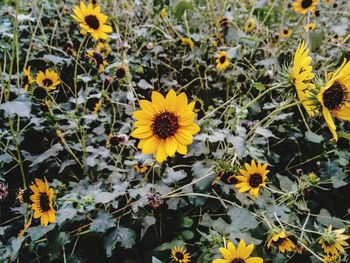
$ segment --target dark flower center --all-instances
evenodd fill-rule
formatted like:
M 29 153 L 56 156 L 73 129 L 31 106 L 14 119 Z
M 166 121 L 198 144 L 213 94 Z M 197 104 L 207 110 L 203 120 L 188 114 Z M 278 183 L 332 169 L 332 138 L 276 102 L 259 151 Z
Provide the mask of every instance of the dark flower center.
M 151 127 L 152 130 L 154 135 L 160 139 L 165 139 L 174 135 L 178 129 L 179 127 L 178 118 L 174 113 L 166 111 L 165 111 L 156 115 L 153 119 Z
M 249 185 L 254 188 L 258 187 L 261 183 L 262 183 L 263 179 L 261 174 L 252 174 L 249 178 Z
M 43 80 L 43 84 L 44 86 L 49 87 L 53 84 L 52 80 L 51 80 L 47 78 Z
M 94 58 L 97 65 L 98 66 L 102 64 L 103 64 L 103 57 L 100 53 L 96 52 L 93 52 L 93 58 Z
M 235 174 L 231 171 L 224 171 L 223 173 L 222 171 L 219 177 L 220 179 L 223 183 L 233 185 L 231 184 L 236 184 L 238 181 L 235 176 Z
M 183 260 L 184 258 L 184 257 L 183 253 L 179 252 L 177 252 L 176 251 L 175 256 L 178 260 Z
M 114 136 L 110 138 L 110 144 L 113 146 L 117 146 L 120 142 L 119 138 L 116 136 Z
M 126 74 L 126 72 L 124 68 L 123 67 L 119 67 L 121 68 L 118 68 L 116 72 L 116 76 L 119 78 L 123 78 Z
M 48 195 L 45 193 L 40 193 L 40 207 L 43 212 L 45 212 L 49 210 L 50 210 L 50 201 Z
M 289 31 L 286 29 L 282 32 L 286 35 L 287 35 Z
M 45 88 L 40 86 L 36 87 L 33 91 L 33 94 L 36 98 L 42 100 L 40 99 L 45 99 L 47 96 L 47 92 Z
M 233 259 L 230 263 L 245 263 L 245 260 L 240 258 L 235 258 L 237 259 Z
M 345 102 L 347 98 L 346 90 L 345 86 L 341 83 L 337 81 L 335 81 L 323 94 L 323 100 L 325 107 L 331 111 L 336 111 L 340 109 L 341 107 Z
M 303 9 L 310 7 L 312 5 L 313 1 L 314 0 L 303 0 L 301 4 L 302 8 L 305 8 Z
M 226 61 L 226 56 L 221 56 L 219 62 L 220 60 L 221 65 L 222 64 Z
M 25 75 L 23 78 L 23 85 L 25 86 L 29 83 L 29 79 L 28 76 Z
M 287 238 L 279 238 L 278 240 L 274 241 L 273 242 L 274 246 L 282 246 L 287 242 Z
M 85 17 L 85 21 L 88 26 L 93 29 L 96 30 L 98 29 L 100 25 L 99 21 L 96 16 L 92 15 L 89 15 Z

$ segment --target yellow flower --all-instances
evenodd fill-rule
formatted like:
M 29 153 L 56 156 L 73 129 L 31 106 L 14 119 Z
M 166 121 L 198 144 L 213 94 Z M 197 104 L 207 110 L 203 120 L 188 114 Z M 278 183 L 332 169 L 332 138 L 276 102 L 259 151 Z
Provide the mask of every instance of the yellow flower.
M 28 67 L 23 69 L 23 86 L 26 93 L 28 91 L 29 87 L 33 82 L 33 80 L 31 74 L 31 68 L 30 66 Z
M 217 70 L 222 71 L 226 70 L 230 65 L 230 60 L 229 60 L 227 52 L 223 51 L 219 51 L 216 57 L 216 66 Z
M 97 4 L 95 8 L 91 3 L 86 6 L 81 0 L 80 5 L 80 9 L 78 6 L 74 6 L 73 10 L 76 15 L 71 15 L 75 20 L 79 22 L 81 29 L 80 33 L 85 34 L 90 33 L 94 39 L 101 39 L 106 40 L 108 37 L 107 33 L 112 32 L 112 27 L 105 25 L 106 20 L 107 22 L 108 17 L 100 12 L 100 6 Z
M 333 73 L 328 81 L 323 88 L 322 86 L 319 93 L 317 96 L 318 101 L 322 104 L 323 114 L 329 128 L 332 133 L 335 140 L 338 141 L 338 136 L 336 132 L 336 127 L 331 115 L 334 115 L 338 118 L 344 120 L 350 121 L 350 62 L 346 63 L 345 59 L 341 66 Z
M 104 68 L 105 65 L 109 65 L 108 64 L 104 58 L 101 53 L 100 53 L 96 51 L 90 50 L 87 52 L 87 56 L 91 58 L 94 62 L 96 65 L 97 69 L 99 73 L 103 72 Z
M 149 166 L 150 165 L 143 165 L 139 163 L 137 164 L 136 164 L 133 166 L 135 169 L 136 170 L 140 173 L 144 173 L 148 170 Z
M 254 30 L 256 26 L 256 22 L 257 22 L 255 17 L 252 17 L 248 19 L 245 23 L 244 27 L 244 31 L 248 33 Z
M 332 226 L 329 226 L 325 231 L 325 232 L 319 241 L 319 243 L 324 251 L 324 253 L 328 255 L 339 256 L 340 252 L 345 253 L 344 247 L 350 246 L 349 245 L 345 240 L 349 239 L 350 237 L 349 235 L 342 234 L 345 232 L 345 228 L 334 230 L 332 230 Z
M 250 194 L 252 198 L 257 198 L 259 194 L 259 189 L 262 188 L 266 187 L 266 181 L 269 170 L 267 170 L 267 164 L 262 165 L 259 161 L 257 165 L 256 164 L 256 163 L 253 159 L 250 166 L 248 163 L 245 163 L 245 171 L 244 169 L 240 169 L 240 171 L 241 175 L 235 176 L 238 181 L 238 183 L 234 186 L 239 189 L 239 192 L 245 192 L 250 191 Z
M 95 48 L 98 53 L 103 54 L 106 56 L 108 56 L 112 51 L 112 50 L 110 46 L 107 42 L 103 41 L 101 42 L 99 42 L 96 46 L 96 48 Z
M 165 98 L 158 92 L 154 91 L 152 93 L 152 102 L 145 100 L 140 100 L 141 110 L 136 111 L 132 114 L 137 120 L 135 124 L 136 129 L 130 134 L 134 137 L 140 139 L 138 147 L 145 154 L 150 154 L 154 153 L 157 161 L 161 163 L 169 156 L 173 156 L 177 152 L 184 155 L 187 154 L 187 146 L 193 142 L 193 135 L 199 132 L 200 130 L 199 126 L 194 122 L 195 114 L 193 111 L 195 105 L 195 101 L 188 104 L 186 93 L 182 93 L 177 96 L 174 90 L 171 89 L 167 94 Z
M 186 46 L 192 49 L 194 47 L 194 43 L 191 38 L 189 38 L 185 37 L 187 38 L 182 38 L 181 41 L 182 45 Z
M 299 45 L 295 53 L 293 63 L 293 68 L 291 74 L 292 83 L 293 83 L 296 89 L 299 100 L 301 101 L 309 116 L 312 117 L 315 115 L 315 110 L 310 99 L 311 94 L 311 90 L 315 88 L 314 84 L 310 83 L 314 76 L 312 72 L 312 68 L 311 64 L 312 58 L 308 55 L 309 51 L 304 41 L 302 41 Z
M 316 24 L 312 22 L 304 26 L 304 30 L 307 32 L 311 32 L 312 31 L 316 28 Z
M 339 255 L 334 255 L 328 254 L 330 255 L 324 255 L 323 259 L 324 259 L 325 262 L 331 262 L 329 263 L 337 262 L 339 258 Z
M 56 213 L 53 207 L 52 202 L 54 194 L 53 188 L 49 188 L 49 186 L 47 181 L 46 178 L 44 183 L 42 180 L 36 178 L 35 180 L 35 184 L 31 184 L 30 188 L 33 193 L 30 197 L 30 200 L 34 203 L 32 204 L 32 208 L 34 211 L 34 218 L 41 218 L 41 225 L 47 226 L 50 223 L 55 223 L 56 219 L 55 218 L 55 213 Z
M 293 6 L 293 10 L 298 13 L 305 14 L 309 11 L 312 12 L 314 12 L 316 8 L 316 6 L 319 2 L 321 0 L 297 0 L 291 5 Z
M 280 33 L 280 36 L 284 38 L 289 38 L 291 36 L 292 32 L 292 31 L 287 28 L 283 29 Z
M 223 259 L 215 259 L 211 262 L 214 263 L 262 263 L 263 259 L 259 257 L 250 257 L 251 254 L 254 248 L 253 244 L 246 246 L 246 243 L 242 240 L 241 239 L 237 247 L 234 245 L 229 240 L 227 243 L 227 247 L 223 247 L 219 248 L 221 255 L 222 253 Z
M 289 252 L 293 252 L 291 251 L 295 250 L 296 246 L 293 241 L 289 238 L 290 236 L 290 234 L 285 231 L 280 229 L 276 229 L 272 234 L 269 239 L 267 243 L 267 248 L 275 247 L 278 248 L 279 252 L 284 253 Z
M 93 114 L 97 115 L 100 110 L 102 105 L 102 101 L 101 100 L 97 102 L 94 107 Z
M 38 72 L 36 76 L 35 81 L 39 86 L 45 87 L 48 91 L 55 90 L 56 88 L 60 83 L 59 77 L 57 73 L 56 72 L 52 70 L 46 69 L 45 72 L 41 71 Z
M 187 263 L 191 262 L 191 256 L 184 247 L 179 246 L 175 246 L 175 247 L 171 249 L 171 257 L 173 262 L 182 263 Z
M 167 18 L 168 16 L 168 12 L 166 8 L 163 8 L 160 13 L 160 17 L 163 19 Z

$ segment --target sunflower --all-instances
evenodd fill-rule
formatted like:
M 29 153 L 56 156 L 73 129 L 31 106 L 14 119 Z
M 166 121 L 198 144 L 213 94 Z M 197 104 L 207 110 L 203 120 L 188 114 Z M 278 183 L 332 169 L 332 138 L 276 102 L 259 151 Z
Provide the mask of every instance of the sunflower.
M 181 44 L 184 46 L 188 47 L 192 49 L 194 47 L 194 43 L 191 38 L 189 38 L 185 37 L 187 38 L 182 38 L 181 40 Z
M 230 63 L 227 52 L 223 51 L 219 51 L 216 57 L 216 66 L 217 70 L 222 71 L 226 70 L 230 65 Z
M 49 186 L 47 181 L 46 178 L 44 183 L 42 180 L 36 178 L 35 180 L 35 184 L 31 184 L 30 188 L 33 193 L 30 197 L 30 200 L 34 203 L 32 204 L 32 208 L 34 211 L 34 218 L 41 218 L 41 225 L 47 226 L 49 222 L 50 223 L 55 223 L 55 213 L 56 213 L 53 207 L 52 203 L 54 192 L 53 188 L 49 188 Z
M 337 262 L 339 262 L 339 255 L 333 255 L 327 254 L 329 255 L 324 255 L 323 260 L 326 262 L 332 263 Z
M 166 8 L 163 8 L 160 13 L 160 17 L 163 19 L 166 19 L 168 16 L 168 12 Z
M 257 198 L 259 193 L 259 189 L 265 187 L 266 185 L 267 173 L 268 175 L 269 170 L 267 170 L 267 164 L 262 165 L 259 161 L 257 165 L 256 164 L 255 160 L 252 160 L 250 165 L 247 163 L 245 163 L 245 168 L 247 169 L 241 169 L 239 170 L 241 174 L 242 175 L 235 176 L 238 181 L 238 183 L 234 186 L 239 189 L 239 192 L 245 192 L 250 191 L 250 195 L 254 198 Z
M 109 65 L 108 64 L 101 53 L 100 53 L 96 51 L 90 50 L 87 52 L 87 56 L 91 58 L 93 60 L 96 65 L 97 69 L 99 73 L 103 72 L 104 68 L 105 65 Z
M 115 73 L 116 77 L 119 79 L 120 79 L 124 78 L 127 74 L 128 70 L 128 65 L 126 64 L 120 64 L 117 68 L 116 72 Z
M 146 165 L 144 165 L 140 163 L 136 164 L 133 166 L 135 169 L 136 170 L 140 173 L 144 173 L 148 170 L 149 166 L 149 165 L 144 164 Z
M 136 129 L 130 134 L 134 137 L 140 139 L 138 147 L 145 154 L 149 154 L 154 153 L 157 161 L 160 163 L 164 161 L 168 156 L 173 156 L 177 150 L 177 152 L 184 155 L 187 154 L 187 145 L 191 144 L 193 140 L 193 135 L 199 132 L 200 128 L 195 122 L 194 124 L 195 114 L 193 111 L 195 105 L 195 101 L 188 104 L 186 93 L 182 93 L 177 96 L 174 90 L 171 89 L 167 94 L 165 98 L 158 92 L 154 91 L 152 93 L 152 102 L 145 100 L 140 100 L 141 110 L 136 111 L 132 114 L 137 120 L 135 124 Z
M 191 256 L 184 247 L 178 246 L 176 246 L 171 249 L 171 257 L 173 262 L 182 263 L 187 263 L 191 262 Z
M 262 263 L 263 259 L 259 257 L 250 257 L 251 254 L 254 248 L 253 244 L 246 246 L 246 243 L 242 240 L 241 239 L 237 247 L 230 242 L 231 241 L 227 242 L 227 247 L 222 247 L 219 249 L 224 259 L 215 259 L 211 262 L 213 263 Z
M 284 38 L 288 38 L 292 35 L 292 31 L 287 28 L 283 29 L 280 33 L 280 36 Z
M 252 31 L 256 28 L 256 22 L 257 22 L 255 17 L 252 17 L 248 19 L 245 23 L 244 27 L 244 31 L 248 33 Z
M 23 69 L 23 86 L 26 93 L 28 91 L 29 87 L 33 82 L 33 80 L 31 74 L 31 68 L 30 66 L 28 67 Z
M 311 91 L 315 89 L 314 84 L 310 83 L 314 76 L 312 72 L 312 68 L 311 64 L 312 58 L 308 55 L 309 51 L 304 41 L 302 41 L 299 45 L 295 53 L 293 63 L 293 68 L 291 74 L 291 78 L 292 82 L 296 89 L 299 100 L 301 101 L 309 116 L 312 117 L 315 115 L 315 109 L 312 105 L 313 103 L 311 99 Z
M 316 28 L 316 24 L 312 22 L 304 26 L 304 30 L 307 32 L 311 32 L 312 31 Z
M 332 133 L 335 140 L 338 141 L 338 136 L 336 132 L 336 127 L 334 122 L 331 115 L 333 115 L 340 119 L 350 121 L 350 61 L 347 63 L 345 59 L 342 64 L 330 77 L 327 83 L 321 88 L 319 93 L 317 96 L 318 101 L 322 104 L 323 114 L 329 128 Z
M 80 9 L 78 6 L 74 6 L 73 10 L 75 14 L 71 16 L 77 21 L 78 21 L 81 27 L 81 33 L 84 34 L 90 33 L 94 39 L 101 39 L 106 40 L 108 37 L 107 33 L 112 32 L 112 27 L 105 25 L 106 20 L 107 22 L 108 17 L 100 12 L 100 6 L 97 4 L 95 8 L 91 3 L 86 6 L 81 0 L 80 5 Z
M 102 41 L 97 44 L 95 48 L 97 52 L 106 56 L 108 56 L 112 51 L 111 47 L 110 46 L 106 41 Z
M 45 72 L 41 71 L 38 72 L 35 78 L 35 82 L 40 86 L 45 88 L 47 91 L 51 91 L 56 89 L 56 88 L 60 83 L 59 77 L 57 73 L 56 72 L 52 70 L 46 69 Z
M 95 105 L 93 110 L 93 114 L 97 115 L 100 110 L 101 110 L 102 102 L 100 99 Z
M 319 2 L 321 0 L 297 0 L 291 5 L 293 6 L 293 10 L 298 13 L 305 14 L 309 11 L 314 12 L 316 8 L 316 6 Z
M 295 250 L 296 246 L 293 241 L 289 238 L 291 235 L 285 231 L 278 228 L 273 230 L 267 243 L 267 248 L 271 248 L 274 247 L 278 248 L 279 252 L 283 253 L 288 252 Z
M 332 226 L 329 226 L 329 227 L 325 229 L 325 232 L 319 241 L 319 243 L 324 251 L 324 253 L 328 255 L 339 256 L 340 252 L 344 253 L 345 252 L 344 247 L 345 247 L 349 246 L 348 242 L 344 241 L 350 238 L 350 236 L 344 234 L 345 230 L 345 228 L 334 230 L 332 230 Z

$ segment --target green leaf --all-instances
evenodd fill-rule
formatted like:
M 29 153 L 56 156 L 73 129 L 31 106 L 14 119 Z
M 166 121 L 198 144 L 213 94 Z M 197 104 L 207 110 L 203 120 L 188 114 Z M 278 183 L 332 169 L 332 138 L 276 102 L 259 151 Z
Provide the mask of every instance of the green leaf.
M 185 240 L 188 240 L 193 239 L 194 235 L 194 234 L 193 232 L 189 230 L 186 230 L 181 233 L 181 237 Z
M 305 136 L 308 141 L 315 143 L 319 143 L 324 140 L 323 136 L 319 135 L 316 135 L 318 134 L 311 132 L 313 131 L 307 131 L 306 133 L 305 131 Z
M 187 228 L 190 228 L 193 224 L 193 219 L 192 219 L 188 217 L 184 217 L 182 218 L 181 219 L 180 226 Z
M 177 19 L 181 19 L 186 10 L 193 10 L 193 7 L 191 2 L 186 0 L 182 0 L 176 5 L 175 10 L 175 16 Z
M 116 226 L 114 219 L 108 212 L 103 211 L 99 211 L 96 218 L 92 223 L 90 227 L 90 229 L 92 232 L 103 233 L 107 231 L 109 229 Z
M 264 91 L 266 89 L 264 85 L 261 83 L 255 82 L 254 84 L 253 82 L 253 87 L 260 91 Z
M 115 229 L 107 234 L 104 240 L 104 245 L 106 252 L 107 257 L 111 257 L 115 248 L 118 242 L 119 244 L 120 242 L 121 247 L 128 249 L 132 248 L 136 242 L 136 234 L 134 230 L 128 228 L 122 227 L 117 227 L 119 228 Z

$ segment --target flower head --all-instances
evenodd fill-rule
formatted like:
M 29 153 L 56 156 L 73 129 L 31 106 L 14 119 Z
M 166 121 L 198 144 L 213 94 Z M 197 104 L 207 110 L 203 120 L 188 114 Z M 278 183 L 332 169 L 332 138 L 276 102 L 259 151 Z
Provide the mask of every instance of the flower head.
M 102 54 L 96 51 L 90 50 L 87 52 L 87 56 L 93 60 L 93 61 L 96 65 L 97 69 L 99 73 L 103 72 L 105 64 L 106 65 L 108 65 L 107 61 L 104 58 Z
M 250 17 L 252 18 L 247 19 L 244 25 L 244 31 L 248 33 L 252 31 L 256 28 L 256 24 L 257 22 L 255 17 Z
M 188 47 L 192 49 L 194 47 L 194 43 L 192 39 L 187 37 L 181 39 L 181 44 L 184 46 Z
M 112 51 L 111 46 L 107 43 L 109 42 L 103 41 L 99 42 L 96 46 L 96 48 L 95 48 L 97 52 L 104 55 L 104 56 L 108 56 Z
M 184 247 L 179 246 L 175 246 L 175 247 L 171 249 L 171 257 L 173 262 L 180 263 L 187 263 L 191 262 L 191 256 Z
M 23 69 L 23 87 L 26 92 L 28 91 L 29 87 L 33 82 L 33 80 L 31 74 L 31 68 L 30 66 L 28 67 Z
M 317 96 L 317 100 L 321 103 L 324 117 L 330 130 L 332 133 L 335 140 L 337 141 L 338 137 L 336 130 L 336 126 L 333 120 L 332 115 L 338 118 L 343 120 L 350 121 L 350 61 L 348 62 L 345 60 L 342 64 L 330 77 L 327 83 L 321 88 L 319 93 Z
M 53 188 L 50 188 L 46 179 L 43 181 L 36 178 L 35 183 L 30 186 L 30 188 L 33 193 L 30 197 L 30 199 L 33 203 L 32 208 L 34 211 L 34 218 L 41 218 L 41 225 L 47 226 L 50 223 L 55 223 L 56 220 L 55 215 L 55 211 L 53 207 L 53 200 L 54 192 Z
M 226 70 L 230 65 L 230 61 L 227 52 L 223 51 L 219 51 L 217 55 L 216 56 L 216 66 L 217 70 L 222 71 Z
M 195 104 L 194 102 L 189 103 L 185 93 L 183 93 L 176 95 L 175 91 L 171 89 L 168 93 L 165 98 L 158 92 L 154 91 L 152 93 L 152 101 L 140 100 L 141 110 L 135 111 L 132 115 L 138 120 L 134 123 L 136 128 L 130 135 L 141 140 L 140 141 L 137 147 L 145 154 L 154 154 L 157 161 L 162 162 L 169 156 L 173 156 L 177 152 L 181 154 L 187 154 L 187 145 L 191 144 L 193 140 L 193 135 L 199 132 L 200 128 L 195 122 L 194 124 L 195 114 L 193 111 Z
M 211 262 L 213 263 L 262 263 L 263 259 L 259 257 L 250 257 L 251 254 L 254 248 L 254 247 L 253 243 L 247 246 L 243 239 L 239 241 L 237 248 L 231 241 L 227 242 L 227 247 L 221 247 L 219 250 L 223 257 L 223 259 L 215 259 Z
M 0 182 L 0 201 L 2 201 L 6 199 L 9 193 L 8 191 L 8 187 L 7 184 L 6 184 L 2 182 Z
M 293 252 L 291 251 L 295 250 L 296 246 L 292 240 L 290 238 L 291 235 L 282 229 L 277 228 L 272 230 L 268 241 L 267 244 L 267 248 L 271 248 L 274 247 L 278 249 L 280 253 Z
M 292 34 L 292 30 L 288 29 L 289 28 L 285 28 L 280 32 L 280 36 L 283 38 L 289 38 Z
M 59 76 L 56 72 L 52 70 L 46 69 L 45 72 L 41 71 L 38 72 L 35 78 L 35 82 L 40 86 L 45 88 L 48 92 L 49 91 L 55 90 L 60 83 Z
M 240 171 L 241 175 L 235 176 L 238 181 L 238 183 L 234 186 L 239 189 L 239 192 L 245 192 L 250 191 L 250 194 L 252 198 L 256 198 L 258 197 L 260 188 L 264 188 L 266 185 L 267 173 L 268 175 L 269 170 L 267 170 L 267 164 L 262 165 L 259 161 L 256 165 L 256 161 L 252 159 L 251 164 L 245 163 L 245 168 L 247 169 L 240 169 Z
M 101 39 L 106 40 L 108 37 L 107 33 L 112 32 L 112 27 L 105 25 L 105 23 L 109 17 L 101 13 L 99 4 L 94 7 L 91 3 L 86 6 L 81 0 L 80 4 L 80 8 L 76 5 L 73 10 L 76 15 L 71 15 L 75 20 L 79 22 L 81 29 L 80 33 L 85 34 L 89 33 L 95 39 Z
M 316 27 L 316 24 L 312 22 L 304 26 L 304 30 L 307 32 L 313 31 Z
M 324 251 L 324 253 L 328 255 L 339 256 L 340 252 L 344 253 L 345 252 L 344 247 L 345 247 L 349 246 L 349 242 L 344 241 L 350 238 L 350 236 L 344 234 L 345 230 L 344 228 L 342 229 L 332 230 L 332 226 L 329 226 L 329 227 L 325 229 L 325 232 L 321 238 L 320 237 L 319 243 Z
M 316 6 L 319 2 L 321 0 L 297 0 L 292 4 L 293 6 L 293 10 L 298 13 L 305 14 L 309 11 L 312 12 L 314 12 L 316 8 Z

